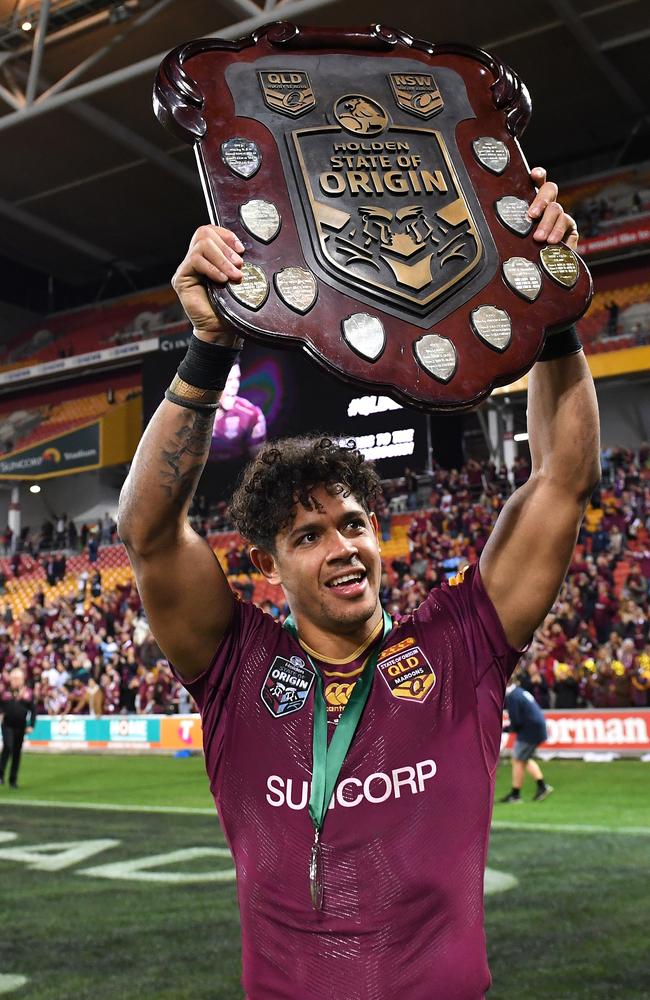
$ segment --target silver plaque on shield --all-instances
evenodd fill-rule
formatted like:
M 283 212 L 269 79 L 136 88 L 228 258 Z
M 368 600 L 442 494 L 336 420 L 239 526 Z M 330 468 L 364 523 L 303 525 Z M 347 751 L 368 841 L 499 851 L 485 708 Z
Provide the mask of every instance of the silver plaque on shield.
M 529 233 L 534 224 L 533 220 L 527 215 L 529 203 L 514 196 L 507 195 L 496 201 L 495 206 L 498 217 L 507 228 L 516 234 L 524 236 Z
M 355 313 L 342 321 L 343 337 L 350 347 L 359 355 L 365 359 L 373 362 L 377 360 L 383 351 L 386 339 L 383 325 L 378 318 L 366 313 Z
M 493 348 L 500 352 L 504 351 L 509 345 L 511 338 L 511 321 L 508 313 L 504 310 L 491 305 L 483 305 L 473 310 L 470 317 L 472 328 L 479 338 Z
M 523 257 L 512 257 L 505 261 L 502 266 L 504 276 L 508 284 L 515 292 L 528 301 L 534 301 L 540 293 L 542 285 L 541 273 L 535 263 Z
M 269 282 L 264 272 L 259 266 L 246 262 L 242 266 L 242 280 L 239 284 L 228 283 L 229 290 L 236 299 L 252 310 L 258 310 L 265 302 L 269 293 Z
M 436 334 L 427 334 L 419 339 L 414 346 L 416 356 L 418 361 L 425 371 L 439 381 L 445 383 L 449 382 L 455 372 L 457 365 L 457 354 L 454 346 L 450 340 Z
M 261 151 L 254 141 L 241 137 L 232 137 L 221 144 L 221 155 L 223 160 L 233 173 L 245 179 L 252 177 L 258 171 L 262 161 Z
M 556 282 L 569 289 L 573 288 L 577 282 L 579 275 L 578 259 L 571 249 L 563 245 L 544 246 L 540 251 L 540 257 L 542 265 L 547 274 Z
M 476 157 L 483 167 L 495 174 L 499 175 L 505 170 L 509 162 L 509 152 L 507 146 L 500 140 L 490 137 L 481 137 L 474 140 L 472 144 L 473 150 Z
M 316 279 L 310 270 L 300 267 L 288 267 L 274 274 L 274 282 L 279 296 L 290 308 L 302 314 L 307 313 L 313 306 L 316 301 L 318 291 Z
M 249 234 L 264 243 L 268 244 L 276 237 L 280 229 L 281 223 L 280 215 L 277 208 L 273 203 L 259 199 L 254 199 L 240 205 L 239 212 L 242 223 Z

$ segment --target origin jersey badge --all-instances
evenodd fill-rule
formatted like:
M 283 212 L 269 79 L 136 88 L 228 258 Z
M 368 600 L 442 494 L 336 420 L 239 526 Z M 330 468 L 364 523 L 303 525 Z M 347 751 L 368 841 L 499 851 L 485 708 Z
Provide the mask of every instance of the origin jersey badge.
M 261 691 L 261 697 L 264 704 L 272 715 L 277 718 L 283 717 L 296 712 L 303 708 L 306 702 L 314 680 L 315 674 L 312 668 L 299 656 L 293 655 L 289 659 L 276 655 L 265 678 Z
M 377 666 L 393 697 L 402 700 L 424 702 L 436 685 L 436 675 L 425 654 L 412 638 L 408 638 L 384 651 Z

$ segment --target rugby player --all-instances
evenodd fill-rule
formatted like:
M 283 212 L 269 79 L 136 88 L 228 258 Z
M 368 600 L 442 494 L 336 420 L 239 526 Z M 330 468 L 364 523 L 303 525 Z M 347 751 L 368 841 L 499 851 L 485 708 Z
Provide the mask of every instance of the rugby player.
M 434 589 L 414 614 L 390 620 L 378 603 L 381 563 L 373 504 L 378 476 L 359 454 L 323 438 L 291 439 L 264 446 L 250 464 L 231 504 L 234 521 L 251 545 L 251 558 L 268 581 L 282 586 L 292 613 L 286 629 L 254 606 L 236 601 L 209 545 L 189 528 L 186 514 L 208 454 L 218 397 L 237 354 L 238 338 L 222 329 L 208 302 L 204 283 L 240 280 L 243 247 L 234 234 L 213 225 L 198 229 L 172 283 L 195 330 L 188 354 L 142 438 L 121 496 L 119 523 L 154 635 L 201 710 L 207 774 L 237 871 L 243 952 L 243 983 L 248 1000 L 480 1000 L 491 985 L 484 939 L 483 883 L 506 684 L 525 645 L 554 602 L 571 556 L 586 503 L 599 477 L 599 425 L 593 383 L 575 331 L 555 334 L 529 376 L 528 421 L 532 476 L 507 502 L 479 561 L 456 580 Z M 576 226 L 557 201 L 557 187 L 536 168 L 537 193 L 530 209 L 539 242 L 577 244 Z

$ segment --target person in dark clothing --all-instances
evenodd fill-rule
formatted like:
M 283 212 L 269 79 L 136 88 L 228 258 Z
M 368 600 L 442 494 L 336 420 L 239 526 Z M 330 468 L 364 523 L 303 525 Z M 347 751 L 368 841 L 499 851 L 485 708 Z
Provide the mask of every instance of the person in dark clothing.
M 513 749 L 512 768 L 512 790 L 499 801 L 503 803 L 522 803 L 521 792 L 526 770 L 537 783 L 537 789 L 532 801 L 541 801 L 553 791 L 553 787 L 545 782 L 542 772 L 533 755 L 538 746 L 547 739 L 547 730 L 543 713 L 531 693 L 513 684 L 506 689 L 505 706 L 508 712 L 510 723 L 504 731 L 516 733 L 516 741 Z
M 0 784 L 4 784 L 5 769 L 11 756 L 9 783 L 12 788 L 17 788 L 17 779 L 23 742 L 25 734 L 33 731 L 36 719 L 35 705 L 30 691 L 25 685 L 24 673 L 19 667 L 10 672 L 10 688 L 9 697 L 0 702 L 0 714 L 2 714 L 2 751 L 0 755 Z

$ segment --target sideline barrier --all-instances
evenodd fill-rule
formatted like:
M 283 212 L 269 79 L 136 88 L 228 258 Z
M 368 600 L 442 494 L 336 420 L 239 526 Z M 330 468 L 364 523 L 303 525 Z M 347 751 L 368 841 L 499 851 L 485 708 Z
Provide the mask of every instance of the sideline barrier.
M 124 715 L 95 717 L 87 716 L 47 716 L 39 715 L 33 732 L 26 736 L 24 746 L 26 750 L 45 751 L 150 751 L 172 752 L 180 750 L 202 752 L 202 736 L 199 715 Z
M 596 710 L 544 711 L 549 739 L 539 747 L 542 754 L 554 754 L 579 757 L 592 752 L 604 752 L 639 756 L 650 752 L 650 710 L 642 708 L 631 708 L 616 710 Z M 515 733 L 507 733 L 502 736 L 501 751 L 510 751 L 515 744 Z
M 149 750 L 167 752 L 187 750 L 199 753 L 204 749 L 199 715 L 107 715 L 95 717 L 84 715 L 38 715 L 34 732 L 25 737 L 25 750 L 103 750 L 120 752 Z M 637 757 L 650 753 L 650 710 L 646 708 L 623 708 L 610 710 L 592 709 L 544 713 L 548 730 L 548 740 L 539 746 L 543 754 L 580 757 L 587 753 L 618 753 Z M 515 741 L 515 733 L 504 733 L 501 739 L 501 753 L 512 751 Z
M 34 732 L 25 738 L 25 749 L 37 751 L 149 751 L 172 752 L 180 750 L 202 753 L 202 735 L 199 715 L 166 716 L 119 715 L 98 717 L 82 716 L 38 716 Z M 650 709 L 632 708 L 616 710 L 545 711 L 549 739 L 539 747 L 543 754 L 579 757 L 591 752 L 605 752 L 638 756 L 650 753 Z M 501 744 L 502 753 L 511 751 L 516 735 L 503 733 Z

